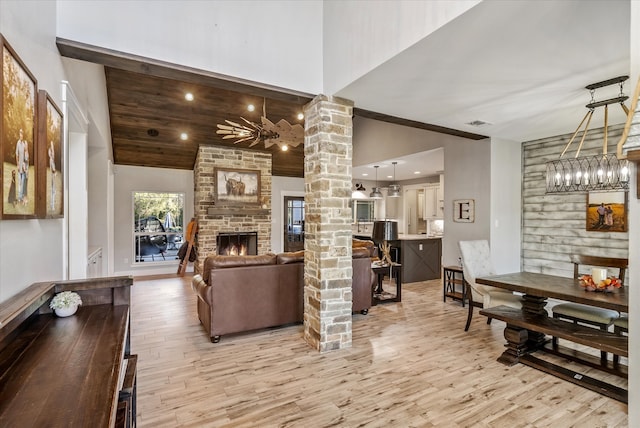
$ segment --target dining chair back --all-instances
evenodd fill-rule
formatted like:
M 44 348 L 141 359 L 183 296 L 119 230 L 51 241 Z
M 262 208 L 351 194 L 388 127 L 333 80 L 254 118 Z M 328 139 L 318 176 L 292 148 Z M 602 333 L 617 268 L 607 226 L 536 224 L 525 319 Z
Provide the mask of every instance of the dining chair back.
M 486 276 L 495 275 L 496 271 L 492 262 L 489 244 L 487 240 L 473 240 L 469 241 L 459 241 L 459 247 L 462 258 L 463 270 L 464 278 L 468 285 L 467 290 L 467 298 L 469 303 L 467 320 L 464 331 L 468 331 L 473 314 L 473 307 L 489 308 L 494 306 L 505 305 L 518 308 L 521 308 L 521 297 L 513 294 L 512 292 L 494 287 L 476 283 L 476 278 Z M 491 323 L 491 318 L 487 318 L 487 324 Z
M 568 320 L 576 324 L 585 324 L 605 331 L 621 316 L 617 311 L 575 303 L 561 303 L 552 308 L 553 318 Z M 580 270 L 581 266 L 600 267 L 618 269 L 618 277 L 624 285 L 625 274 L 628 264 L 628 259 L 624 258 L 619 258 L 603 257 L 574 254 L 569 257 L 574 266 L 573 279 L 578 279 L 581 275 Z M 601 350 L 601 364 L 607 364 L 607 353 Z M 552 337 L 552 345 L 554 349 L 558 349 L 558 337 Z M 617 364 L 617 356 L 613 356 Z
M 581 265 L 585 266 L 613 268 L 618 268 L 618 277 L 624 285 L 625 274 L 628 264 L 628 258 L 616 258 L 592 256 L 573 254 L 570 259 L 574 266 L 574 278 L 578 279 L 580 275 L 579 269 Z

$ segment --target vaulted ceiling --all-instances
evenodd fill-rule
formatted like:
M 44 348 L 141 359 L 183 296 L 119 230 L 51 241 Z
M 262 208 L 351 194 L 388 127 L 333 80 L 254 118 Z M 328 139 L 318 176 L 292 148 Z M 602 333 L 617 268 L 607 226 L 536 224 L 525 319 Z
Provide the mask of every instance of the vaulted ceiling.
M 586 111 L 589 95 L 585 85 L 630 73 L 630 43 L 629 0 L 594 1 L 589 2 L 483 1 L 425 38 L 352 82 L 334 94 L 355 101 L 354 115 L 476 139 L 487 137 L 519 142 L 573 132 Z M 239 121 L 241 116 L 258 123 L 265 101 L 267 117 L 273 122 L 284 119 L 293 124 L 302 107 L 316 95 L 271 86 L 62 39 L 57 39 L 58 49 L 63 56 L 103 65 L 105 69 L 111 125 L 113 158 L 116 164 L 192 169 L 198 145 L 208 144 L 248 148 L 249 142 L 234 144 L 216 134 L 216 125 L 227 119 Z M 303 145 L 283 153 L 276 145 L 269 150 L 273 155 L 273 175 L 303 177 Z M 625 116 L 613 108 L 609 124 L 623 123 Z M 613 94 L 598 89 L 597 100 L 617 94 L 618 88 L 612 87 Z M 194 92 L 195 100 L 189 103 L 183 98 L 186 91 Z M 628 95 L 636 82 L 632 79 L 624 88 Z M 250 102 L 258 108 L 252 114 L 246 110 Z M 602 126 L 601 118 L 594 118 L 592 127 Z M 188 132 L 189 139 L 183 142 L 178 135 Z M 149 130 L 157 130 L 157 136 L 149 135 Z M 374 149 L 376 141 L 366 141 Z M 476 121 L 486 122 L 478 126 L 472 125 Z
M 313 96 L 233 78 L 151 59 L 122 53 L 59 38 L 56 45 L 63 56 L 103 65 L 105 70 L 109 109 L 113 157 L 114 164 L 193 170 L 199 145 L 213 145 L 265 151 L 272 154 L 272 173 L 277 176 L 304 177 L 304 148 L 302 144 L 285 152 L 276 145 L 266 148 L 262 143 L 250 148 L 251 140 L 235 144 L 233 139 L 224 139 L 217 132 L 217 124 L 224 124 L 226 119 L 243 124 L 242 118 L 259 124 L 264 108 L 268 119 L 274 123 L 282 119 L 292 124 L 305 123 L 297 117 Z M 355 108 L 354 113 L 364 117 L 475 139 L 486 138 L 480 135 Z M 185 100 L 186 92 L 194 95 L 193 101 Z M 246 109 L 250 104 L 256 107 L 253 112 Z M 185 140 L 179 138 L 183 132 L 189 137 Z

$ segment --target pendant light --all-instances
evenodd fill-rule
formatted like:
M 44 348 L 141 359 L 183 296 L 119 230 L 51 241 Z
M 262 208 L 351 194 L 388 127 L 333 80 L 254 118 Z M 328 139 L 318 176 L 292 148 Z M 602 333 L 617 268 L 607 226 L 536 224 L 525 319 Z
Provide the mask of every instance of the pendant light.
M 619 190 L 628 190 L 630 177 L 629 161 L 608 153 L 607 139 L 608 125 L 608 105 L 616 103 L 620 104 L 625 114 L 629 115 L 629 109 L 623 104 L 629 97 L 623 94 L 623 82 L 627 80 L 629 76 L 622 76 L 585 86 L 591 93 L 591 102 L 586 105 L 588 111 L 562 152 L 559 159 L 546 162 L 546 193 L 558 193 Z M 596 108 L 604 106 L 604 134 L 602 155 L 580 156 L 580 152 L 586 137 L 591 119 Z M 618 84 L 620 88 L 620 93 L 617 97 L 601 101 L 595 101 L 594 94 L 597 88 Z M 565 154 L 581 129 L 586 120 L 586 124 L 574 158 L 562 158 Z
M 393 178 L 394 184 L 389 185 L 389 188 L 387 196 L 390 197 L 399 197 L 401 196 L 400 187 L 401 186 L 396 183 L 395 182 L 395 167 L 397 163 L 396 161 L 392 162 L 394 169 L 394 173 Z
M 382 192 L 381 194 L 380 189 L 378 186 L 377 173 L 377 169 L 380 167 L 377 165 L 375 166 L 374 166 L 376 173 L 376 185 L 373 189 L 369 196 L 373 199 L 382 199 L 383 197 Z

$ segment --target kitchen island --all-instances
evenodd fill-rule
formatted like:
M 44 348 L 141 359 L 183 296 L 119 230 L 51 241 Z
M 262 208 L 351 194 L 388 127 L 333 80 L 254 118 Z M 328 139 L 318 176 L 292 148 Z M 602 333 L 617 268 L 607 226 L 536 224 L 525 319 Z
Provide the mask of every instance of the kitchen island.
M 442 245 L 440 237 L 429 237 L 424 234 L 408 235 L 410 234 L 400 234 L 396 246 L 399 242 L 400 254 L 400 262 L 402 265 L 402 279 L 404 283 L 423 281 L 434 279 L 439 279 L 441 275 L 441 265 Z
M 437 236 L 431 236 L 424 234 L 399 234 L 398 240 L 390 241 L 391 249 L 391 254 L 393 261 L 402 265 L 401 270 L 401 278 L 403 283 L 423 281 L 441 278 L 441 262 L 442 248 L 441 237 Z M 371 239 L 371 235 L 363 233 L 354 234 L 354 238 L 363 239 Z

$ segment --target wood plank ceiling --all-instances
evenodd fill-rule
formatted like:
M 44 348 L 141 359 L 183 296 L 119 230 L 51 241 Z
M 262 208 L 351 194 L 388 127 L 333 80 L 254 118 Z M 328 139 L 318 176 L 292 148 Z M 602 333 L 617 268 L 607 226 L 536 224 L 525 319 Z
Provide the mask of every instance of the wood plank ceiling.
M 218 124 L 224 124 L 226 119 L 242 124 L 241 117 L 259 124 L 265 104 L 267 118 L 274 123 L 283 118 L 291 124 L 305 123 L 297 118 L 313 95 L 247 81 L 241 79 L 99 47 L 65 39 L 58 38 L 56 44 L 62 56 L 104 65 L 105 71 L 112 139 L 113 160 L 115 164 L 193 170 L 199 145 L 212 145 L 248 149 L 251 141 L 234 144 L 232 139 L 224 140 L 216 133 Z M 272 153 L 272 174 L 277 176 L 304 177 L 304 148 L 302 144 L 284 152 L 276 145 L 266 149 L 262 143 L 250 148 Z M 356 108 L 353 114 L 378 120 L 474 139 L 487 138 L 479 135 L 389 116 Z M 187 101 L 184 96 L 188 91 L 194 95 L 193 101 Z M 185 141 L 179 137 L 183 132 L 189 136 Z M 250 103 L 256 109 L 251 113 L 247 108 Z
M 267 116 L 273 123 L 283 118 L 292 124 L 304 122 L 296 117 L 302 110 L 303 104 L 296 104 L 167 78 L 157 77 L 105 66 L 114 160 L 115 164 L 184 169 L 192 170 L 199 145 L 213 145 L 243 148 L 248 148 L 250 141 L 234 144 L 233 140 L 224 140 L 216 132 L 218 124 L 224 124 L 226 119 L 241 123 L 241 117 L 259 124 L 265 102 Z M 261 143 L 255 149 L 269 151 L 273 156 L 273 175 L 302 177 L 304 156 L 302 144 L 283 153 L 277 145 L 266 149 Z M 186 101 L 185 93 L 193 93 L 194 101 Z M 181 133 L 187 133 L 188 139 L 183 141 L 180 137 Z M 252 113 L 247 108 L 249 104 L 255 105 L 255 109 Z

